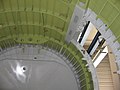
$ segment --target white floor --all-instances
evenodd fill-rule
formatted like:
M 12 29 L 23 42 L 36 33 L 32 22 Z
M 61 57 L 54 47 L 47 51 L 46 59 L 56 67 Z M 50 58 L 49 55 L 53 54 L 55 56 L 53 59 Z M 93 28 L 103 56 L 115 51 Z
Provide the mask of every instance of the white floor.
M 1 54 L 0 57 L 0 90 L 78 90 L 78 86 L 75 78 L 73 73 L 66 63 L 57 55 L 51 52 L 44 49 L 31 47 L 19 48 L 17 46 L 16 50 L 15 48 L 11 49 L 6 52 Z

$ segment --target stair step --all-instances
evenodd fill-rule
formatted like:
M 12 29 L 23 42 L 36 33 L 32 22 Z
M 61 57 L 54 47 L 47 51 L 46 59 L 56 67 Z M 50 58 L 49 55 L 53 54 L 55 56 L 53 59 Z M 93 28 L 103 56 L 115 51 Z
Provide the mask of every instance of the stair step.
M 103 61 L 99 64 L 96 70 L 97 72 L 97 74 L 99 85 L 100 90 L 114 90 L 113 87 L 114 89 L 113 82 L 111 72 L 109 60 L 107 59 L 109 59 L 108 56 L 106 56 Z
M 113 86 L 100 86 L 100 90 L 114 90 Z

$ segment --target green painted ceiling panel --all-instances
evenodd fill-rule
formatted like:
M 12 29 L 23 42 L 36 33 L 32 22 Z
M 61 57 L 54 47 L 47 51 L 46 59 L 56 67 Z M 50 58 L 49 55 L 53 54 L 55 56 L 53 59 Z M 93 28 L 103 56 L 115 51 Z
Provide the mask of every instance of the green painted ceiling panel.
M 48 5 L 47 3 L 48 7 L 47 5 L 48 9 L 48 11 L 52 11 L 50 12 L 54 13 L 55 5 L 55 0 L 48 0 Z M 53 4 L 53 5 L 52 6 L 52 4 Z
M 120 22 L 119 24 L 120 20 L 119 21 L 120 17 L 120 1 L 118 0 L 90 0 L 89 8 L 90 8 L 95 12 L 97 12 L 95 13 L 99 16 L 97 17 L 102 19 L 102 20 L 108 27 L 109 28 L 111 29 L 113 33 L 116 37 L 120 36 L 120 29 L 119 31 L 120 27 Z M 118 37 L 119 43 L 120 41 Z
M 24 9 L 25 5 L 24 1 L 26 0 L 18 0 L 18 4 L 17 2 L 18 6 L 18 10 L 22 10 L 22 12 L 25 8 Z
M 50 15 L 46 15 L 46 24 L 50 26 L 53 26 L 53 19 L 54 17 Z
M 4 31 L 0 29 L 0 38 L 5 36 L 5 31 Z
M 104 3 L 105 5 L 106 0 L 101 0 L 103 1 L 99 0 L 91 0 L 89 6 L 92 10 L 94 10 L 98 15 L 101 9 L 102 6 L 103 8 Z
M 110 27 L 113 32 L 115 35 L 115 36 L 119 36 L 120 34 L 120 14 L 112 24 Z
M 26 12 L 20 12 L 20 18 L 19 16 L 21 24 L 26 24 L 27 19 L 26 16 Z
M 26 17 L 27 15 L 26 20 L 27 20 L 26 23 L 29 24 L 33 24 L 33 20 L 34 16 L 33 18 L 33 12 L 27 12 L 26 15 L 27 13 Z
M 54 22 L 53 23 L 54 27 L 58 29 L 63 31 L 64 29 L 65 22 L 64 21 L 57 18 L 54 18 Z
M 44 14 L 44 25 L 49 25 L 50 27 L 53 23 L 52 24 L 53 20 L 52 22 L 53 19 L 53 16 L 52 16 L 48 14 Z
M 5 25 L 9 22 L 6 21 L 6 17 L 5 13 L 0 13 L 0 23 L 1 25 Z
M 2 29 L 0 29 L 0 37 L 5 37 L 9 35 L 10 34 L 9 29 L 9 27 L 5 27 Z
M 33 8 L 34 6 L 33 10 L 35 11 L 39 11 L 40 10 L 39 6 L 40 8 L 40 1 L 42 0 L 39 0 L 39 3 L 38 0 L 33 0 Z M 51 1 L 53 0 L 49 0 Z
M 38 24 L 42 21 L 40 20 L 41 18 L 41 14 L 39 13 L 34 12 L 33 15 L 33 24 Z
M 24 34 L 28 34 L 28 26 L 26 25 L 21 25 L 22 29 Z
M 108 1 L 105 5 L 103 10 L 101 10 L 100 14 L 107 22 L 109 26 L 110 24 L 113 20 L 118 14 L 119 13 L 116 8 L 112 6 Z M 107 12 L 106 13 L 106 11 L 107 11 Z
M 2 4 L 0 1 L 0 12 L 3 11 Z
M 51 36 L 51 31 L 53 30 L 46 28 L 44 28 L 45 36 L 50 37 L 51 37 L 50 34 Z
M 46 11 L 48 8 L 47 4 L 47 0 L 41 0 L 41 7 L 40 7 L 42 11 Z
M 57 31 L 58 35 L 62 35 L 63 31 L 66 32 L 69 24 L 70 18 L 72 14 L 74 8 L 73 5 L 74 3 L 74 6 L 77 1 L 77 0 L 68 1 L 66 0 L 65 1 L 59 0 L 58 1 L 54 0 L 49 1 L 47 0 L 13 0 L 14 1 L 9 0 L 5 1 L 3 0 L 1 1 L 2 5 L 1 10 L 3 10 L 4 11 L 0 12 L 1 21 L 0 23 L 6 26 L 7 27 L 8 25 L 13 26 L 8 28 L 10 33 L 10 31 L 14 34 L 29 34 L 27 35 L 37 32 L 35 31 L 37 30 L 32 30 L 36 27 L 43 27 L 43 29 L 47 26 L 47 29 L 50 29 L 49 31 L 51 31 L 50 34 L 53 33 L 56 31 Z M 41 33 L 41 35 L 45 35 L 44 32 L 45 34 L 44 30 L 40 30 L 39 33 Z M 15 29 L 13 28 L 17 29 L 11 31 L 11 29 Z M 38 29 L 37 31 L 38 33 Z M 48 35 L 50 36 L 52 35 Z M 48 27 L 49 25 L 49 28 Z
M 34 26 L 34 33 L 35 35 L 39 35 L 40 34 L 39 29 L 40 31 L 40 27 L 38 26 Z
M 67 6 L 66 8 L 66 5 L 62 3 L 56 2 L 55 7 L 55 13 L 59 13 L 59 15 L 65 17 L 63 18 L 67 18 L 68 10 L 69 10 Z
M 12 35 L 16 35 L 16 28 L 13 26 L 9 26 L 9 30 Z
M 2 5 L 2 9 L 8 11 L 10 11 L 12 9 L 10 5 L 10 1 L 9 0 L 5 1 L 7 0 L 1 0 Z
M 39 27 L 39 35 L 43 35 L 44 37 L 44 28 L 43 27 Z
M 28 34 L 33 35 L 34 35 L 34 26 L 30 25 L 28 25 L 28 31 L 29 29 Z
M 11 25 L 15 23 L 15 18 L 13 14 L 13 13 L 8 12 L 4 14 L 6 14 L 6 21 L 8 21 L 8 24 Z
M 9 33 L 11 36 L 11 32 L 9 28 L 10 27 L 5 27 L 3 30 L 4 33 L 3 36 L 9 36 Z
M 19 33 L 19 35 L 20 35 L 24 34 L 21 26 L 19 25 L 18 24 L 17 29 Z
M 32 10 L 33 8 L 33 0 L 25 0 L 25 3 L 24 1 L 26 9 L 28 10 Z
M 9 3 L 10 1 L 10 6 L 12 9 L 13 10 L 18 10 L 18 2 L 17 4 L 18 0 L 10 0 Z M 5 1 L 6 1 L 7 0 L 5 0 Z

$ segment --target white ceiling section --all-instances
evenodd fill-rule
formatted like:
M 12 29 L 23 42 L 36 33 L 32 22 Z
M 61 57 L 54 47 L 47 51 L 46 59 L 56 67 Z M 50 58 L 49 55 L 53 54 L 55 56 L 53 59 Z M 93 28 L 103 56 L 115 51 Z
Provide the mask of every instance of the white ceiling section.
M 94 60 L 94 64 L 93 62 L 95 69 L 105 57 L 108 53 L 108 50 L 107 45 L 102 51 L 100 50 L 99 54 L 98 54 L 96 59 Z
M 93 27 L 94 27 L 92 23 L 91 22 L 88 26 L 86 31 L 84 35 L 80 44 L 81 44 L 82 47 L 85 43 L 88 37 L 91 33 L 93 29 Z

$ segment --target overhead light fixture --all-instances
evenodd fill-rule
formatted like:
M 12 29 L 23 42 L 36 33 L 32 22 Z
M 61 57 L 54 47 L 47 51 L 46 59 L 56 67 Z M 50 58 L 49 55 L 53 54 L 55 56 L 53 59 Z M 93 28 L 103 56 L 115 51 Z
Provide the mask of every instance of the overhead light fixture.
M 94 60 L 94 64 L 93 62 L 95 69 L 105 57 L 108 53 L 108 49 L 107 46 L 101 51 L 103 52 L 100 52 L 96 59 Z

